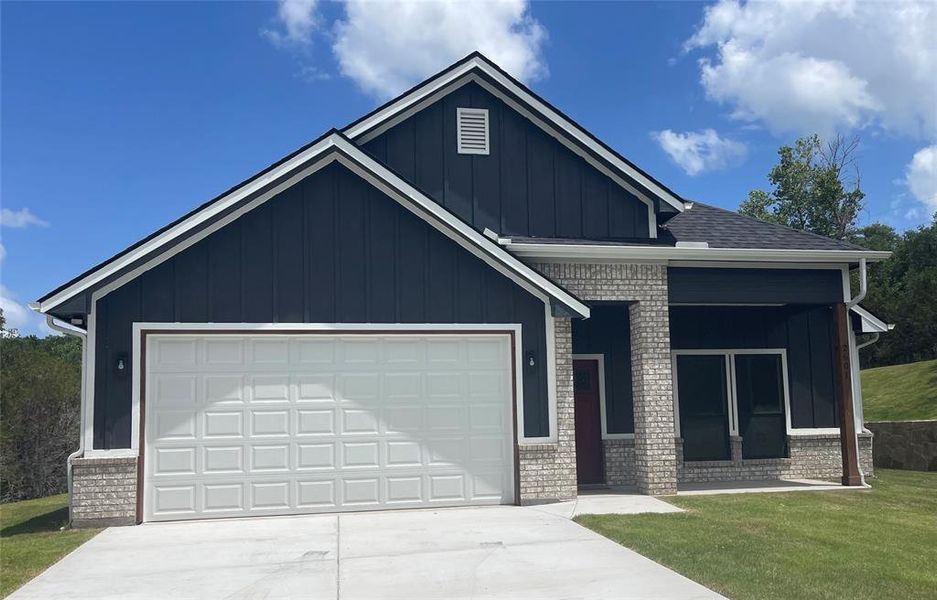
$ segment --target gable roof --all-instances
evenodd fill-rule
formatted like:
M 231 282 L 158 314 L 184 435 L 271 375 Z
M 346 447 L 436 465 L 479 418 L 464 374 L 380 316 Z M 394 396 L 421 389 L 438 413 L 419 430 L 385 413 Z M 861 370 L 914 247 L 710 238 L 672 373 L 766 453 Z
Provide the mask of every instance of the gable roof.
M 614 179 L 632 192 L 644 197 L 650 196 L 668 206 L 671 211 L 680 212 L 684 211 L 684 199 L 621 155 L 566 115 L 503 70 L 478 51 L 466 57 L 343 128 L 342 132 L 357 143 L 364 143 L 469 81 L 474 81 L 503 100 L 509 105 L 579 154 L 599 161 L 610 168 Z
M 77 295 L 99 288 L 106 284 L 115 288 L 140 275 L 144 271 L 266 201 L 294 183 L 329 163 L 337 161 L 349 168 L 409 210 L 483 260 L 536 295 L 557 302 L 573 314 L 588 318 L 590 309 L 577 298 L 524 263 L 464 222 L 385 166 L 363 151 L 341 133 L 333 130 L 307 146 L 205 204 L 46 295 L 30 306 L 39 312 L 46 313 Z
M 674 242 L 707 242 L 710 248 L 745 248 L 823 250 L 868 251 L 861 246 L 753 218 L 731 211 L 701 203 L 694 202 L 691 208 L 672 218 L 663 227 L 672 237 Z
M 865 308 L 859 305 L 853 305 L 850 309 L 854 314 L 858 321 L 857 326 L 859 324 L 858 333 L 883 333 L 892 330 L 896 325 L 890 324 L 877 317 Z

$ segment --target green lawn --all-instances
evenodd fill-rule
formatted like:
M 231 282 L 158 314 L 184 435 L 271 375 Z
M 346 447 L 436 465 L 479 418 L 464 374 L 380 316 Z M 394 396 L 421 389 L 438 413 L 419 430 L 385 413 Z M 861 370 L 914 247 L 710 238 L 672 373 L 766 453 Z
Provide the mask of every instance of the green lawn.
M 779 599 L 934 599 L 937 595 L 937 473 L 880 470 L 870 491 L 842 491 L 675 497 L 667 500 L 689 512 L 670 514 L 634 515 L 589 515 L 577 517 L 578 522 L 733 599 Z
M 866 421 L 900 421 L 930 419 L 937 419 L 937 359 L 907 364 L 875 368 L 861 371 L 861 378 L 863 394 L 864 416 Z
M 68 522 L 67 495 L 63 494 L 39 499 L 5 504 L 0 504 L 0 597 L 5 597 L 100 531 L 93 529 L 71 529 L 59 530 Z

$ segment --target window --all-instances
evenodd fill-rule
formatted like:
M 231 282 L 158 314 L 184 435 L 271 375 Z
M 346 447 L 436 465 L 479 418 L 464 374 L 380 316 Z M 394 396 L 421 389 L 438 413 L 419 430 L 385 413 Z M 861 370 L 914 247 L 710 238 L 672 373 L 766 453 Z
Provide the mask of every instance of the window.
M 728 416 L 727 374 L 725 357 L 720 355 L 682 355 L 677 357 L 677 388 L 679 392 L 679 418 L 685 461 L 730 460 L 730 452 Z
M 688 461 L 701 460 L 728 460 L 730 456 L 729 436 L 736 435 L 742 438 L 742 459 L 778 458 L 787 456 L 787 434 L 789 429 L 787 411 L 786 355 L 784 350 L 683 350 L 674 352 L 675 408 L 678 416 L 679 434 L 684 439 L 684 459 Z
M 489 115 L 487 109 L 457 108 L 457 150 L 459 154 L 466 154 L 489 155 Z

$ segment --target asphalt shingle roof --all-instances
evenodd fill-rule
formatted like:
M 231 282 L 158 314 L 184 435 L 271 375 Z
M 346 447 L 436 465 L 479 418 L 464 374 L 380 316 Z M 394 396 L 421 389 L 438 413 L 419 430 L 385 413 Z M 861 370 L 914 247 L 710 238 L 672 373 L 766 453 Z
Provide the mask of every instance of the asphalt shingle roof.
M 695 202 L 693 207 L 675 216 L 664 225 L 663 229 L 670 234 L 675 242 L 707 242 L 711 248 L 800 249 L 811 250 L 866 250 L 865 248 L 849 243 L 763 221 L 723 209 Z

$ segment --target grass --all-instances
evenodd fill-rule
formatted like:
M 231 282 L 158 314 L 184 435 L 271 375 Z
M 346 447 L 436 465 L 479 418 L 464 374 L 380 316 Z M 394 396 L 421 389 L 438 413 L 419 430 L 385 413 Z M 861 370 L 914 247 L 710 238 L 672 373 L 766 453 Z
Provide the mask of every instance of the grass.
M 767 600 L 778 599 L 934 599 L 937 589 L 937 473 L 880 470 L 871 491 L 842 491 L 675 497 L 668 501 L 688 511 L 684 513 L 636 515 L 588 515 L 577 517 L 579 523 L 654 560 L 730 598 Z
M 95 529 L 60 529 L 68 522 L 67 495 L 63 494 L 28 501 L 0 504 L 0 597 L 5 597 L 56 562 L 100 531 Z
M 861 371 L 861 378 L 863 394 L 864 415 L 866 421 L 897 421 L 937 419 L 937 359 L 901 365 L 874 368 Z

